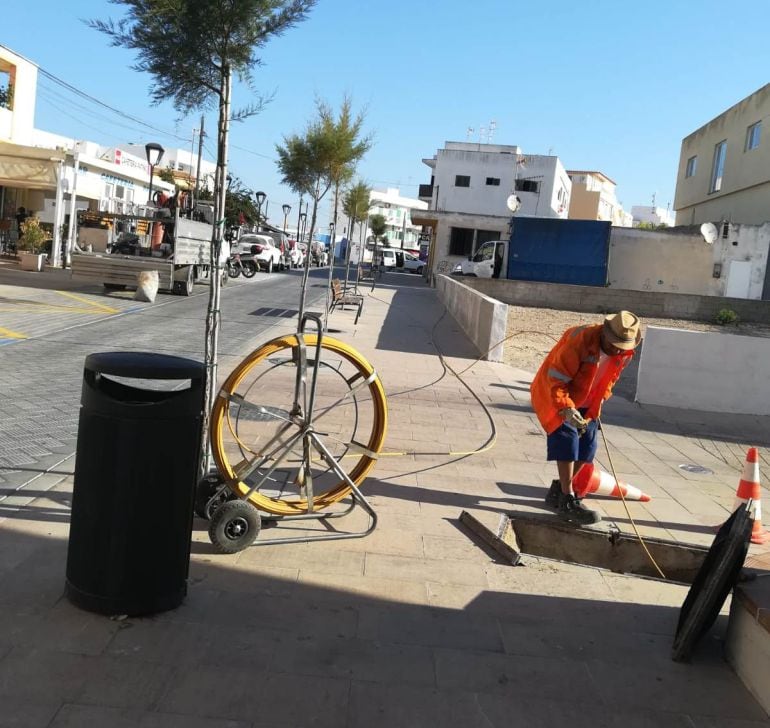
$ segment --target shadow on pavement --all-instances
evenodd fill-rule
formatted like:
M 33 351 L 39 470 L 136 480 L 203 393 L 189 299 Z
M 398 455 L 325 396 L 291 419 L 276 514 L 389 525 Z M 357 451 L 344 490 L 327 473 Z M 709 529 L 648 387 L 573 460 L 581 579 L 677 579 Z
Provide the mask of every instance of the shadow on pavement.
M 3 620 L 0 626 L 0 691 L 5 711 L 19 726 L 129 725 L 183 727 L 196 717 L 195 726 L 242 728 L 249 726 L 383 728 L 436 725 L 447 728 L 573 725 L 578 714 L 582 725 L 627 726 L 716 726 L 731 720 L 765 722 L 765 715 L 721 658 L 724 617 L 698 648 L 691 666 L 671 662 L 669 649 L 679 610 L 673 607 L 587 597 L 583 575 L 490 565 L 506 588 L 448 586 L 434 570 L 453 564 L 461 584 L 462 562 L 425 561 L 417 575 L 397 556 L 341 550 L 328 544 L 264 547 L 228 557 L 196 558 L 191 565 L 189 594 L 180 608 L 146 618 L 109 618 L 77 610 L 63 597 L 67 525 L 41 522 L 38 536 L 12 517 L 0 527 Z M 572 584 L 582 597 L 550 596 L 547 591 Z M 586 570 L 586 579 L 601 579 L 596 570 Z

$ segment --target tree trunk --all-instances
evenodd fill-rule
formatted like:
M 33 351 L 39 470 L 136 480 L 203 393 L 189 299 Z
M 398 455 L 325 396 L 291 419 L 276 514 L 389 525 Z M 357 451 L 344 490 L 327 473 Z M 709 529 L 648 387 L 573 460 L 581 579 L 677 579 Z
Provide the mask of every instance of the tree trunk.
M 227 184 L 228 142 L 230 115 L 232 72 L 229 66 L 224 65 L 222 71 L 219 99 L 219 110 L 217 152 L 217 165 L 215 175 L 214 222 L 210 250 L 210 290 L 206 321 L 204 362 L 206 366 L 205 403 L 203 418 L 202 449 L 202 467 L 204 473 L 208 471 L 210 460 L 209 422 L 214 402 L 217 387 L 218 343 L 220 323 L 221 274 L 220 255 L 222 247 Z
M 324 321 L 324 330 L 328 329 L 328 320 L 331 303 L 331 295 L 334 265 L 334 255 L 337 219 L 338 215 L 339 182 L 335 182 L 335 200 L 332 224 L 332 229 L 330 233 L 330 245 L 329 268 L 328 284 L 326 292 L 325 312 Z
M 313 208 L 309 233 L 307 240 L 307 253 L 305 261 L 301 286 L 299 313 L 298 332 L 302 324 L 302 318 L 305 311 L 307 284 L 309 275 L 310 263 L 310 248 L 313 238 L 316 221 L 318 204 L 320 196 L 320 189 L 321 181 L 320 177 L 316 182 L 314 193 L 312 194 L 313 204 Z

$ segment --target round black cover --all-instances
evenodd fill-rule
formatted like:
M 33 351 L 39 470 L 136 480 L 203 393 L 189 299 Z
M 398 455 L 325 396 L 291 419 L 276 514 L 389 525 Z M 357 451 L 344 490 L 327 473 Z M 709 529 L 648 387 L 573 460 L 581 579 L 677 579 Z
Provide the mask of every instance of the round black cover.
M 720 528 L 682 606 L 672 649 L 672 660 L 677 661 L 686 661 L 699 640 L 714 623 L 730 591 L 736 583 L 748 551 L 753 524 L 752 515 L 747 504 L 739 507 Z

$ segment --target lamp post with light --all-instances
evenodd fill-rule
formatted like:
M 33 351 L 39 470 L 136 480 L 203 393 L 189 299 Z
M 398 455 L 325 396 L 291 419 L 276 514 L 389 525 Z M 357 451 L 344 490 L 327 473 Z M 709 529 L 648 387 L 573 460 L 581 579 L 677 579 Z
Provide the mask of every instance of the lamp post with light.
M 257 226 L 257 233 L 260 229 L 261 217 L 261 208 L 265 201 L 266 197 L 266 193 L 262 191 L 255 192 L 255 199 L 258 207 Z
M 146 144 L 145 147 L 147 161 L 150 167 L 149 200 L 149 204 L 153 205 L 152 195 L 154 168 L 161 162 L 165 150 L 160 144 L 152 142 Z
M 307 215 L 306 212 L 301 212 L 299 216 L 300 222 L 300 229 L 298 232 L 299 243 L 303 242 Z
M 282 204 L 282 210 L 284 214 L 284 222 L 283 231 L 286 235 L 287 222 L 287 218 L 292 209 L 289 204 Z

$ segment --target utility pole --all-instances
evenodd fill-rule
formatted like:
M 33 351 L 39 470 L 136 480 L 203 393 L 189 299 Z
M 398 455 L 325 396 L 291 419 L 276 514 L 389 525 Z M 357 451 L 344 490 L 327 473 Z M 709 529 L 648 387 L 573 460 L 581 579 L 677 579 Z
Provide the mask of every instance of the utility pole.
M 193 204 L 198 197 L 201 163 L 203 140 L 205 136 L 204 125 L 204 117 L 202 114 L 201 118 L 201 122 L 199 134 L 199 138 L 198 153 L 194 193 L 193 200 Z

